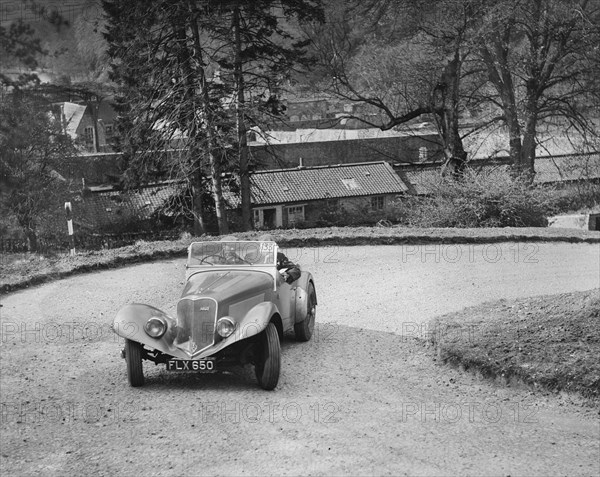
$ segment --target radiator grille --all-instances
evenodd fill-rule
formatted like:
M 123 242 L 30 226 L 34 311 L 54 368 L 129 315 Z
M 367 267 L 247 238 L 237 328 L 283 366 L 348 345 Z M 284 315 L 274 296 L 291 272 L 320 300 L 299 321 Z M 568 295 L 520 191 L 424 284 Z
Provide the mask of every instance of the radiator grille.
M 177 314 L 178 330 L 175 345 L 191 356 L 193 356 L 214 343 L 217 307 L 215 300 L 205 298 L 201 299 L 190 299 L 186 298 L 180 300 L 177 307 Z

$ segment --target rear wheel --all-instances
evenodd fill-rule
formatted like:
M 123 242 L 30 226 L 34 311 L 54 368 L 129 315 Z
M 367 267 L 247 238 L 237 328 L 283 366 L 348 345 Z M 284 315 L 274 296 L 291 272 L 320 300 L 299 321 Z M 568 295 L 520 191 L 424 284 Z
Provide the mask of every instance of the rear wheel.
M 307 294 L 308 294 L 307 309 L 307 314 L 304 320 L 294 325 L 295 338 L 299 341 L 309 341 L 313 335 L 316 317 L 316 292 L 313 284 L 309 283 Z
M 134 387 L 144 386 L 144 379 L 142 361 L 142 346 L 140 343 L 127 339 L 125 341 L 125 354 L 127 366 L 127 372 L 129 384 Z
M 280 373 L 281 357 L 279 335 L 276 327 L 273 323 L 269 323 L 265 329 L 261 334 L 259 338 L 255 367 L 255 371 L 258 383 L 264 390 L 273 390 L 277 385 Z

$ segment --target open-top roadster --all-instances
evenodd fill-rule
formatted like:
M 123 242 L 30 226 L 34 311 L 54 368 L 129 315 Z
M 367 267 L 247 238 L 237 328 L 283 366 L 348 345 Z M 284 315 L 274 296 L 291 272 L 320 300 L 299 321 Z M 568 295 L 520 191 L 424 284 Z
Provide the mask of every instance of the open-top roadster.
M 313 277 L 308 271 L 301 271 L 300 278 L 288 284 L 277 266 L 278 247 L 274 241 L 222 241 L 218 242 L 194 242 L 189 247 L 186 268 L 186 282 L 174 317 L 152 306 L 134 303 L 121 308 L 113 322 L 113 330 L 126 341 L 122 354 L 126 360 L 128 380 L 131 386 L 142 386 L 144 382 L 142 360 L 148 360 L 157 364 L 164 363 L 168 371 L 216 372 L 232 365 L 254 364 L 257 381 L 263 389 L 273 390 L 278 382 L 281 367 L 280 340 L 285 332 L 293 329 L 298 340 L 307 342 L 313 334 L 317 301 Z

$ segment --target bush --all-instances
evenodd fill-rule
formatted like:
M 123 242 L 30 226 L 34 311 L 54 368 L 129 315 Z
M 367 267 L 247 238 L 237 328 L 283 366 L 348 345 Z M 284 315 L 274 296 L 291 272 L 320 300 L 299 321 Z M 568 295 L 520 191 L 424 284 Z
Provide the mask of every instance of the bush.
M 434 184 L 429 185 L 433 193 L 427 197 L 402 198 L 396 205 L 396 219 L 406 225 L 422 227 L 504 227 L 508 226 L 519 227 L 535 226 L 540 227 L 548 226 L 547 215 L 550 209 L 550 198 L 542 189 L 528 185 L 525 181 L 512 177 L 500 168 L 484 173 L 467 170 L 460 179 L 441 178 Z
M 554 185 L 546 189 L 546 192 L 552 205 L 550 210 L 551 214 L 570 213 L 577 213 L 583 210 L 594 210 L 600 207 L 600 184 L 587 181 L 578 181 L 573 183 L 561 185 Z

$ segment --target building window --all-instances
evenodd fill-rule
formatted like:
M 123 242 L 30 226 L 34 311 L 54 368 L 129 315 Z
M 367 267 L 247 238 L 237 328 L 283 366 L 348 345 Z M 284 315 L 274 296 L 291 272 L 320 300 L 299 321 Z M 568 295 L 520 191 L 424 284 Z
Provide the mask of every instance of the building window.
M 108 137 L 112 136 L 114 133 L 114 129 L 113 124 L 106 124 L 105 127 L 105 135 Z
M 94 132 L 92 125 L 84 128 L 84 138 L 86 142 L 91 143 L 93 142 Z
M 383 210 L 384 208 L 384 196 L 374 196 L 376 197 L 371 197 L 371 208 L 374 210 Z
M 288 224 L 292 225 L 301 222 L 305 221 L 304 210 L 304 206 L 293 206 L 287 207 L 288 219 Z
M 428 158 L 428 151 L 427 147 L 420 147 L 419 150 L 419 160 L 422 161 L 426 161 Z
M 339 200 L 337 199 L 327 199 L 325 205 L 326 203 L 326 208 L 331 210 L 339 208 Z

